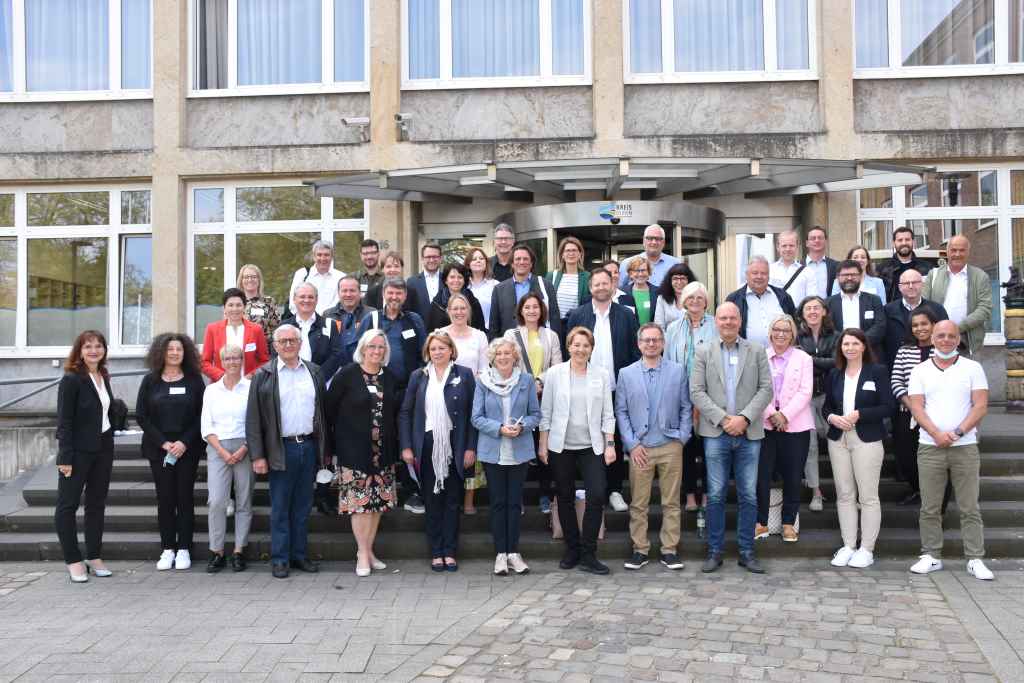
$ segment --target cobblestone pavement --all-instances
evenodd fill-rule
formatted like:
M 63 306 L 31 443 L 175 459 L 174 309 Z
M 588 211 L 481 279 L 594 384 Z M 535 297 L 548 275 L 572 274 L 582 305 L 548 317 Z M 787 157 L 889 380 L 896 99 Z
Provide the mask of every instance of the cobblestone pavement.
M 264 566 L 253 566 L 247 573 L 156 572 L 151 563 L 115 563 L 116 577 L 71 586 L 61 565 L 42 563 L 0 565 L 0 591 L 0 681 L 125 680 L 131 681 L 308 680 L 366 681 L 475 680 L 575 681 L 892 680 L 947 681 L 1024 680 L 1020 654 L 1024 647 L 1024 562 L 993 563 L 998 580 L 984 584 L 964 575 L 962 562 L 950 562 L 946 571 L 923 577 L 908 575 L 906 562 L 883 562 L 864 572 L 823 569 L 821 561 L 775 560 L 767 576 L 752 576 L 729 564 L 719 573 L 704 577 L 691 565 L 678 574 L 653 565 L 633 574 L 617 568 L 608 578 L 561 571 L 551 562 L 538 562 L 528 577 L 493 578 L 485 562 L 466 562 L 457 574 L 434 574 L 422 563 L 400 562 L 368 579 L 356 579 L 349 563 L 328 564 L 319 575 L 295 575 L 287 581 L 274 580 Z

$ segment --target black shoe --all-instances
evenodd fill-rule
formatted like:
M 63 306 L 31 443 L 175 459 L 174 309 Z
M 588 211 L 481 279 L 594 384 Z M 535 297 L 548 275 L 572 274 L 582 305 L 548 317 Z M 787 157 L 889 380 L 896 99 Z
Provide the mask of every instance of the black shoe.
M 723 562 L 721 555 L 713 553 L 707 556 L 702 566 L 702 573 L 711 573 L 716 571 L 722 566 Z
M 244 557 L 241 553 L 232 553 L 230 561 L 232 572 L 244 572 L 247 568 L 247 563 Z
M 602 563 L 593 555 L 586 555 L 579 561 L 578 569 L 583 572 L 599 575 L 606 575 L 610 573 L 610 569 L 606 565 Z
M 308 559 L 296 560 L 292 559 L 290 563 L 291 567 L 306 573 L 317 573 L 319 569 L 318 565 L 314 562 Z
M 272 564 L 272 573 L 275 578 L 283 579 L 288 578 L 289 574 L 289 570 L 288 565 L 284 563 L 278 564 Z
M 223 553 L 212 553 L 207 565 L 206 572 L 211 574 L 220 572 L 226 565 L 226 560 Z
M 639 552 L 634 552 L 631 558 L 624 563 L 624 568 L 628 570 L 638 570 L 648 564 L 648 556 Z
M 684 568 L 684 564 L 675 553 L 666 553 L 661 555 L 661 563 L 670 570 L 681 570 Z
M 578 566 L 580 562 L 580 554 L 574 551 L 566 551 L 562 559 L 559 564 L 559 567 L 564 570 L 570 570 Z
M 920 496 L 918 492 L 911 492 L 910 494 L 900 501 L 899 505 L 909 505 L 920 504 Z
M 756 557 L 752 554 L 745 556 L 741 555 L 738 561 L 738 565 L 747 569 L 749 572 L 757 574 L 764 574 L 765 570 Z
M 337 509 L 331 505 L 329 501 L 318 497 L 315 503 L 315 508 L 322 514 L 326 516 L 332 517 L 337 515 Z
M 404 510 L 414 514 L 425 514 L 425 507 L 422 499 L 418 494 L 414 493 L 409 496 L 404 505 Z

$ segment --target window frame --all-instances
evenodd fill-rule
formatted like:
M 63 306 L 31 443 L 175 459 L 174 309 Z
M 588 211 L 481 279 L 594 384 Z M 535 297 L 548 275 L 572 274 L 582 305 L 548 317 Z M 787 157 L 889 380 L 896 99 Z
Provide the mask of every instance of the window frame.
M 370 91 L 370 51 L 371 23 L 370 0 L 363 0 L 364 25 L 363 46 L 364 71 L 362 80 L 334 82 L 334 0 L 321 0 L 321 81 L 317 83 L 304 83 L 257 85 L 238 85 L 237 78 L 238 52 L 237 27 L 237 0 L 228 0 L 227 78 L 229 87 L 216 89 L 199 89 L 195 87 L 198 67 L 196 56 L 197 22 L 196 0 L 188 0 L 188 88 L 186 97 L 191 99 L 257 96 L 334 93 L 361 93 Z
M 992 64 L 953 64 L 918 66 L 902 66 L 901 0 L 887 0 L 888 40 L 888 67 L 857 67 L 856 62 L 857 39 L 856 28 L 856 0 L 851 3 L 851 21 L 854 79 L 886 79 L 933 78 L 1017 74 L 1024 73 L 1024 62 L 1009 62 L 1009 6 L 1007 0 L 994 0 L 993 31 L 993 47 L 994 59 Z M 972 44 L 976 37 L 972 35 Z
M 27 91 L 27 72 L 25 0 L 12 0 L 12 91 L 0 93 L 0 103 L 94 101 L 152 99 L 153 71 L 153 24 L 154 18 L 153 0 L 150 0 L 150 24 L 149 28 L 150 42 L 150 87 L 146 89 L 122 89 L 122 68 L 121 0 L 108 0 L 108 79 L 110 84 L 118 86 L 102 90 L 58 91 Z
M 0 358 L 46 358 L 67 356 L 72 344 L 50 346 L 28 345 L 28 241 L 32 239 L 61 238 L 102 238 L 107 240 L 106 302 L 108 353 L 110 357 L 143 357 L 149 346 L 121 344 L 121 245 L 124 237 L 136 235 L 152 235 L 152 213 L 148 224 L 121 224 L 121 192 L 144 190 L 152 191 L 151 183 L 122 183 L 116 186 L 80 184 L 52 184 L 1 188 L 0 193 L 15 195 L 15 227 L 0 227 L 0 238 L 15 238 L 17 243 L 17 277 L 15 346 L 0 346 Z M 108 192 L 109 221 L 106 225 L 90 226 L 27 226 L 27 195 L 38 193 L 68 193 L 73 192 Z
M 1012 264 L 1013 246 L 1012 219 L 1024 219 L 1024 205 L 1011 205 L 1011 171 L 1024 171 L 1024 162 L 1015 162 L 962 164 L 958 163 L 935 164 L 935 170 L 940 173 L 951 172 L 975 172 L 992 171 L 996 172 L 998 200 L 995 206 L 955 207 L 926 207 L 914 208 L 906 205 L 905 186 L 893 186 L 893 207 L 878 209 L 860 209 L 860 191 L 856 191 L 858 241 L 864 239 L 861 230 L 863 221 L 879 220 L 890 220 L 894 229 L 913 220 L 940 220 L 957 219 L 978 221 L 978 231 L 993 229 L 997 231 L 999 250 L 998 270 L 1000 283 L 1009 278 L 1009 268 Z M 1004 333 L 986 332 L 985 346 L 1005 345 Z M 1004 303 L 1000 296 L 993 300 L 993 316 L 1004 316 Z M 944 248 L 944 244 L 929 245 L 929 249 Z
M 623 51 L 624 81 L 625 85 L 642 84 L 702 83 L 813 81 L 820 79 L 818 47 L 818 0 L 807 0 L 808 69 L 778 69 L 777 5 L 776 0 L 762 0 L 762 9 L 764 57 L 764 70 L 675 72 L 675 46 L 674 23 L 675 0 L 661 0 L 661 37 L 662 71 L 654 73 L 632 73 L 631 68 L 630 39 L 631 31 L 629 12 L 631 0 L 622 0 L 623 12 Z
M 186 330 L 194 330 L 195 320 L 195 236 L 200 235 L 221 235 L 224 239 L 224 255 L 223 272 L 225 289 L 236 286 L 239 263 L 237 259 L 237 236 L 247 234 L 266 234 L 320 232 L 320 238 L 334 242 L 334 232 L 360 232 L 365 239 L 369 234 L 370 216 L 370 203 L 364 199 L 363 219 L 334 219 L 333 214 L 333 197 L 320 197 L 320 219 L 261 221 L 236 221 L 236 192 L 239 188 L 260 187 L 304 186 L 300 179 L 273 179 L 251 179 L 195 182 L 186 184 L 187 202 L 186 285 Z M 224 213 L 222 222 L 198 223 L 194 220 L 195 215 L 194 190 L 207 188 L 223 189 Z M 196 343 L 202 345 L 197 335 Z
M 452 72 L 452 11 L 451 0 L 439 0 L 439 44 L 440 50 L 439 77 L 434 79 L 410 79 L 409 74 L 409 51 L 408 0 L 401 0 L 401 90 L 428 90 L 473 89 L 563 86 L 592 86 L 592 0 L 582 0 L 583 20 L 583 73 L 579 75 L 553 75 L 553 34 L 551 20 L 551 0 L 538 0 L 540 61 L 540 74 L 536 76 L 482 77 L 453 77 Z

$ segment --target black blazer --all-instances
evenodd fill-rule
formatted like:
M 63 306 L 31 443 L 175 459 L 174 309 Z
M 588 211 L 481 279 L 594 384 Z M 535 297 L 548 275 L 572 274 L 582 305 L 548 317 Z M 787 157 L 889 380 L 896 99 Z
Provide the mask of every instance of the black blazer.
M 425 324 L 428 319 L 432 302 L 432 298 L 430 297 L 426 286 L 425 277 L 421 271 L 415 275 L 407 278 L 407 288 L 408 290 L 407 301 L 408 310 L 418 313 Z M 440 271 L 439 274 L 439 292 L 443 285 L 440 281 Z
M 854 408 L 860 415 L 855 427 L 857 435 L 863 442 L 875 442 L 884 439 L 886 432 L 883 420 L 892 415 L 895 405 L 891 387 L 889 374 L 884 366 L 877 364 L 865 364 L 859 376 Z M 843 390 L 845 378 L 845 372 L 837 367 L 832 369 L 825 383 L 825 398 L 822 410 L 822 414 L 826 421 L 831 414 L 843 415 Z M 835 442 L 840 439 L 842 431 L 830 423 L 827 437 Z M 874 389 L 865 390 L 864 386 L 868 382 L 874 382 Z
M 429 311 L 429 318 L 424 321 L 428 333 L 452 323 L 447 312 L 447 306 L 450 296 L 446 286 L 442 285 L 437 295 L 431 303 Z M 470 302 L 470 315 L 469 326 L 485 333 L 487 332 L 482 307 L 472 291 L 464 288 L 461 292 Z
M 515 291 L 515 280 L 513 278 L 504 281 L 495 286 L 492 295 L 488 331 L 489 338 L 494 339 L 503 336 L 506 330 L 518 327 L 518 322 L 516 318 L 517 301 Z M 559 311 L 556 292 L 550 283 L 544 278 L 536 274 L 531 274 L 530 290 L 540 293 L 543 286 L 548 306 L 548 322 L 552 330 L 562 338 L 563 334 L 561 328 L 561 315 Z
M 746 297 L 748 287 L 746 284 L 728 295 L 726 301 L 734 303 L 739 308 L 741 319 L 741 324 L 739 335 L 746 339 L 748 308 Z M 795 308 L 792 299 L 786 291 L 779 287 L 772 285 L 768 285 L 769 289 L 774 292 L 781 308 L 782 312 L 789 315 L 795 315 Z
M 57 409 L 58 421 L 56 436 L 58 443 L 57 465 L 73 465 L 75 452 L 95 453 L 101 450 L 102 405 L 96 388 L 88 374 L 66 373 L 61 380 L 58 389 Z M 108 379 L 104 378 L 104 385 L 112 407 L 114 398 Z
M 902 297 L 898 295 L 896 299 L 884 305 L 885 322 L 885 360 L 888 368 L 892 369 L 899 349 L 904 344 L 911 343 L 910 337 L 910 318 L 913 311 L 908 311 L 903 304 Z M 922 308 L 929 309 L 938 320 L 948 320 L 948 313 L 941 304 L 923 298 L 915 311 Z M 912 341 L 913 345 L 917 345 L 916 339 Z
M 166 384 L 161 379 L 161 373 L 157 371 L 146 374 L 141 381 L 136 402 L 136 419 L 143 432 L 142 447 L 142 456 L 151 459 L 164 458 L 165 452 L 160 446 L 166 441 L 180 440 L 199 458 L 205 449 L 200 425 L 205 385 L 201 374 L 185 375 L 183 381 L 185 393 L 171 395 Z
M 330 381 L 337 370 L 351 360 L 348 349 L 345 343 L 345 332 L 339 331 L 334 322 L 314 312 L 314 321 L 308 335 L 309 342 L 311 349 L 311 362 L 318 366 L 325 382 Z M 281 325 L 288 324 L 298 327 L 298 323 L 295 316 L 289 316 L 281 321 Z M 277 357 L 276 351 L 271 352 L 271 361 Z M 325 335 L 325 326 L 327 331 Z
M 863 331 L 871 346 L 877 361 L 884 362 L 884 350 L 886 331 L 885 311 L 881 300 L 878 296 L 862 291 L 859 298 L 860 313 L 859 318 L 860 323 L 859 328 Z M 826 305 L 837 330 L 841 332 L 843 327 L 842 302 L 842 293 L 828 297 Z
M 325 417 L 329 444 L 337 457 L 339 465 L 365 473 L 374 473 L 397 462 L 397 417 L 402 398 L 397 394 L 395 376 L 386 366 L 379 377 L 383 396 L 381 433 L 383 448 L 378 468 L 373 468 L 371 447 L 372 417 L 371 412 L 374 402 L 364 380 L 362 368 L 355 362 L 340 369 L 333 380 L 325 398 Z
M 623 305 L 612 302 L 609 314 L 609 324 L 612 341 L 614 372 L 616 379 L 621 369 L 639 360 L 640 354 L 637 343 L 638 322 L 634 313 Z M 567 331 L 577 326 L 583 326 L 593 332 L 596 324 L 596 317 L 592 303 L 579 306 L 572 311 L 567 322 Z
M 466 450 L 477 450 L 478 432 L 471 422 L 473 401 L 476 385 L 472 370 L 455 364 L 443 389 L 449 418 L 452 424 L 451 445 L 455 467 L 460 478 L 465 478 L 464 455 Z M 425 394 L 429 380 L 426 372 L 431 371 L 432 365 L 412 372 L 399 415 L 400 445 L 402 449 L 411 448 L 418 463 L 430 454 L 422 452 L 425 429 Z M 442 479 L 446 474 L 434 473 Z

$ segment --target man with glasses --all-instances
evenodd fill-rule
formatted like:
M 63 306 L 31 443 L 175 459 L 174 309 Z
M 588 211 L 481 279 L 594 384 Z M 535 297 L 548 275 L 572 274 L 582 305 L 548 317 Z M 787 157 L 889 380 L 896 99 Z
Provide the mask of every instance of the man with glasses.
M 365 296 L 370 289 L 381 284 L 384 278 L 380 263 L 380 250 L 379 243 L 372 239 L 364 239 L 360 245 L 360 257 L 363 267 L 356 277 L 359 286 L 360 296 Z
M 515 242 L 514 232 L 508 224 L 500 223 L 494 229 L 493 237 L 495 253 L 491 258 L 491 267 L 492 277 L 500 283 L 513 277 L 512 253 Z
M 885 324 L 885 360 L 891 374 L 899 347 L 908 342 L 910 330 L 910 320 L 913 313 L 920 308 L 929 309 L 938 321 L 949 319 L 947 312 L 941 304 L 923 298 L 922 294 L 924 279 L 918 270 L 909 267 L 900 274 L 898 283 L 899 297 L 884 305 Z
M 873 294 L 861 291 L 863 268 L 859 262 L 849 259 L 839 263 L 837 276 L 840 292 L 826 299 L 826 306 L 837 329 L 857 328 L 863 331 L 871 347 L 876 363 L 885 358 L 884 351 L 886 328 L 885 312 L 880 298 Z
M 518 327 L 517 312 L 518 302 L 529 292 L 536 292 L 542 297 L 548 310 L 547 326 L 561 336 L 561 319 L 555 290 L 549 281 L 533 273 L 536 257 L 533 251 L 528 245 L 520 243 L 515 245 L 512 250 L 513 277 L 496 285 L 492 294 L 488 334 L 491 339 L 498 338 L 504 335 L 505 331 Z
M 805 243 L 806 257 L 803 268 L 797 278 L 790 287 L 786 290 L 795 302 L 801 302 L 806 296 L 820 296 L 823 300 L 828 299 L 837 275 L 839 262 L 827 256 L 828 244 L 827 234 L 824 228 L 818 224 L 808 230 Z
M 410 293 L 409 297 L 412 301 L 412 310 L 416 312 L 424 323 L 428 320 L 431 304 L 441 285 L 440 278 L 440 268 L 442 260 L 442 248 L 437 244 L 424 244 L 420 250 L 420 258 L 423 271 L 407 279 L 407 288 Z
M 317 240 L 312 246 L 308 257 L 312 262 L 312 267 L 304 267 L 299 269 L 294 273 L 289 292 L 289 303 L 293 301 L 295 291 L 300 284 L 308 283 L 317 289 L 317 299 L 316 312 L 320 314 L 337 303 L 337 290 L 338 282 L 345 273 L 333 268 L 334 247 L 332 243 L 324 240 Z M 294 314 L 297 310 L 292 302 L 290 312 Z
M 633 259 L 646 258 L 648 262 L 650 275 L 648 281 L 651 286 L 656 288 L 660 286 L 662 281 L 670 268 L 681 261 L 670 255 L 663 253 L 666 241 L 665 231 L 659 224 L 653 224 L 646 227 L 643 234 L 645 252 L 623 261 L 618 284 L 620 288 L 625 286 L 628 281 L 629 264 Z
M 878 275 L 883 280 L 888 301 L 893 301 L 903 294 L 900 286 L 902 274 L 910 270 L 918 272 L 924 278 L 933 267 L 929 262 L 917 258 L 914 249 L 914 233 L 912 229 L 906 226 L 899 226 L 892 233 L 893 255 L 890 260 L 878 266 Z
M 651 545 L 648 535 L 648 514 L 651 490 L 656 472 L 658 478 L 663 514 L 660 533 L 660 549 L 661 563 L 670 570 L 681 570 L 684 566 L 678 555 L 681 529 L 680 489 L 682 482 L 682 451 L 692 432 L 692 411 L 687 378 L 682 365 L 662 358 L 665 344 L 664 333 L 656 323 L 646 323 L 638 329 L 638 345 L 642 358 L 622 369 L 618 378 L 615 399 L 615 410 L 618 428 L 624 448 L 629 453 L 631 494 L 629 531 L 633 547 L 633 556 L 623 564 L 627 570 L 638 570 L 647 564 Z
M 346 361 L 346 354 L 341 333 L 331 321 L 317 313 L 318 290 L 312 283 L 300 283 L 293 294 L 292 305 L 295 314 L 283 320 L 282 324 L 294 325 L 300 332 L 300 338 L 303 343 L 299 352 L 302 360 L 316 364 L 327 382 Z

